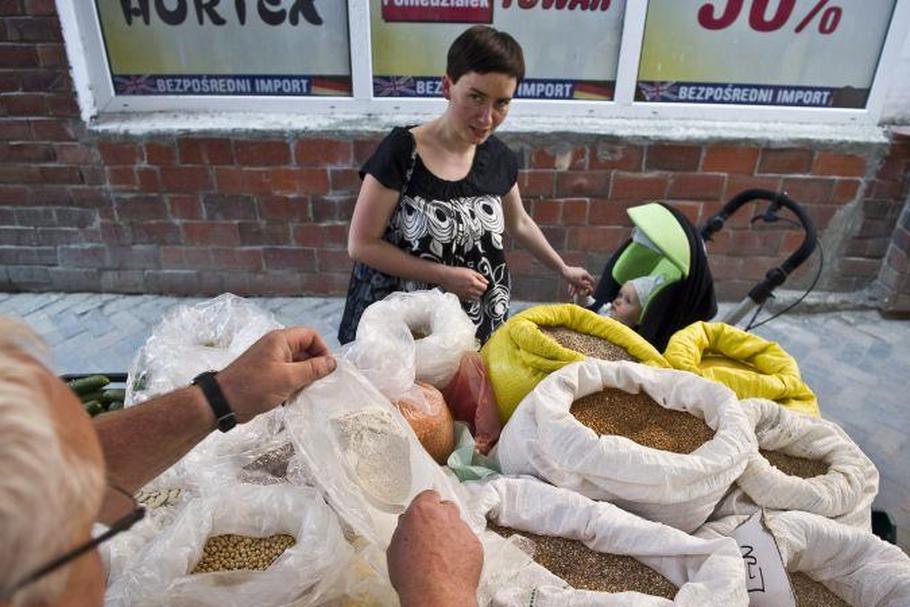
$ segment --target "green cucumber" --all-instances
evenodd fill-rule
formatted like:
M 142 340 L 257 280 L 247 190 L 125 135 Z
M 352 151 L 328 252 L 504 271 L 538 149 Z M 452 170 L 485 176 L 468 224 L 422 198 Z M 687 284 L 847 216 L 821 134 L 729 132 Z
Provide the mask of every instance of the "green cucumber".
M 79 395 L 80 400 L 84 403 L 87 403 L 93 401 L 103 402 L 103 393 L 101 390 Z
M 112 411 L 121 409 L 125 406 L 123 402 L 118 400 L 119 401 L 114 401 L 109 404 L 107 408 L 107 411 Z
M 87 412 L 92 418 L 104 412 L 104 409 L 101 403 L 97 401 L 91 401 L 83 404 L 86 413 Z
M 87 394 L 93 392 L 101 390 L 102 388 L 110 383 L 110 379 L 103 375 L 93 375 L 91 376 L 85 377 L 73 380 L 68 383 L 68 386 L 79 395 Z
M 107 389 L 102 392 L 100 400 L 101 402 L 107 404 L 112 403 L 116 401 L 121 401 L 121 402 L 125 400 L 125 389 Z

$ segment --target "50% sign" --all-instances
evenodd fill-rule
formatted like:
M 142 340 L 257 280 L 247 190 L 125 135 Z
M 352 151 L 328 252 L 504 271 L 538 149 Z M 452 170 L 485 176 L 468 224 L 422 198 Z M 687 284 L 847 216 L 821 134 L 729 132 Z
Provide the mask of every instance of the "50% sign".
M 797 0 L 752 0 L 748 18 L 750 28 L 757 32 L 774 32 L 781 29 L 790 22 L 796 8 Z M 818 0 L 808 12 L 797 15 L 798 22 L 794 28 L 794 33 L 801 33 L 816 21 L 819 34 L 830 35 L 836 31 L 843 14 L 843 9 L 839 6 L 828 6 L 830 0 Z M 735 23 L 743 11 L 747 0 L 726 0 L 726 5 L 723 9 L 717 4 L 709 2 L 701 6 L 698 11 L 698 22 L 704 28 L 710 30 L 723 30 Z M 771 6 L 776 3 L 776 10 Z

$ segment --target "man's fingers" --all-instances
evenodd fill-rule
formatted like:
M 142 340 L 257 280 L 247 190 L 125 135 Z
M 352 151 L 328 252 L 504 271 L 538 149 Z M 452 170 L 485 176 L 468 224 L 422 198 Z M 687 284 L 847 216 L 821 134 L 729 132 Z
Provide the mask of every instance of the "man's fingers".
M 329 355 L 329 350 L 324 341 L 316 331 L 307 327 L 295 327 L 284 330 L 284 335 L 291 350 L 294 362 L 310 357 L 316 357 Z
M 294 383 L 298 389 L 305 387 L 314 382 L 328 375 L 335 370 L 337 363 L 333 357 L 327 355 L 325 356 L 320 356 L 301 361 L 290 363 L 289 367 L 292 370 Z

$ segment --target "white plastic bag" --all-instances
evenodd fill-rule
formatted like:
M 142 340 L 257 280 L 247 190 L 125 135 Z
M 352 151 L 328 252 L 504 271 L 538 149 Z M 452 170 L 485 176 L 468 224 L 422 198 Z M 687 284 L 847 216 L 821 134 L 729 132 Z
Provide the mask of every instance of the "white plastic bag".
M 800 510 L 814 513 L 871 532 L 871 505 L 878 491 L 879 474 L 874 464 L 837 424 L 791 411 L 772 401 L 763 399 L 745 399 L 741 404 L 754 425 L 759 448 L 798 457 L 824 461 L 830 465 L 827 474 L 807 479 L 787 475 L 773 466 L 757 452 L 729 494 L 711 517 L 720 518 L 735 514 L 749 514 L 762 507 L 778 510 Z
M 733 392 L 724 386 L 685 372 L 653 368 L 634 363 L 590 359 L 568 365 L 548 376 L 521 402 L 501 435 L 495 454 L 504 474 L 530 474 L 594 499 L 608 501 L 650 520 L 662 522 L 688 532 L 700 527 L 744 468 L 756 448 L 756 440 L 750 425 Z M 678 454 L 646 447 L 620 436 L 599 436 L 573 417 L 569 410 L 574 401 L 605 388 L 618 388 L 631 393 L 643 390 L 665 408 L 687 412 L 703 419 L 715 432 L 715 436 L 689 455 Z
M 337 518 L 315 489 L 281 485 L 264 487 L 239 484 L 225 487 L 220 493 L 191 501 L 173 524 L 162 530 L 160 535 L 145 546 L 129 569 L 110 579 L 105 603 L 108 607 L 181 606 L 201 606 L 238 607 L 294 604 L 298 607 L 317 605 L 330 598 L 330 589 L 351 560 L 353 550 L 345 541 Z M 265 571 L 236 571 L 196 574 L 189 573 L 200 559 L 207 539 L 211 536 L 228 533 L 259 537 L 282 533 L 294 536 L 297 543 L 288 549 Z
M 802 572 L 825 587 L 853 607 L 905 607 L 910 604 L 910 557 L 896 546 L 887 543 L 870 533 L 808 512 L 790 511 L 766 512 L 765 523 L 777 543 L 785 568 L 792 572 Z M 711 538 L 728 535 L 747 519 L 748 515 L 738 515 L 707 523 L 695 533 L 698 537 Z
M 446 386 L 458 368 L 462 354 L 475 350 L 475 327 L 461 306 L 457 296 L 434 289 L 425 291 L 396 292 L 371 305 L 364 311 L 357 329 L 356 341 L 378 334 L 391 332 L 400 333 L 403 328 L 414 342 L 415 354 L 415 380 L 428 382 L 440 390 Z M 414 333 L 422 336 L 415 340 Z
M 501 525 L 535 534 L 579 540 L 594 551 L 632 556 L 673 582 L 680 589 L 673 600 L 633 592 L 607 593 L 572 589 L 557 581 L 541 585 L 523 583 L 521 578 L 511 580 L 494 595 L 494 605 L 505 607 L 543 606 L 610 607 L 744 607 L 748 604 L 739 549 L 734 541 L 727 538 L 705 541 L 667 526 L 642 519 L 607 503 L 593 501 L 569 490 L 556 488 L 534 479 L 498 477 L 484 482 L 470 482 L 467 486 L 472 495 L 472 503 L 477 512 Z

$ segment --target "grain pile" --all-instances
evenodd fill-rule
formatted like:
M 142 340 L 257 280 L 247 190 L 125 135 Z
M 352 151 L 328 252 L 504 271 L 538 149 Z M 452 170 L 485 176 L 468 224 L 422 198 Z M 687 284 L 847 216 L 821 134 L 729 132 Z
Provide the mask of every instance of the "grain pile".
M 637 361 L 626 350 L 605 339 L 579 332 L 563 327 L 540 327 L 541 331 L 562 346 L 590 357 L 611 361 Z
M 172 506 L 178 503 L 182 490 L 177 487 L 172 489 L 163 489 L 153 490 L 141 489 L 135 496 L 136 502 L 147 509 L 152 509 L 161 507 Z
M 243 470 L 250 472 L 260 472 L 278 478 L 285 478 L 287 475 L 287 471 L 290 459 L 294 454 L 294 448 L 291 442 L 287 442 L 281 446 L 266 452 L 250 463 L 244 466 Z
M 224 571 L 247 570 L 265 570 L 288 548 L 292 547 L 296 542 L 292 536 L 285 534 L 277 534 L 263 538 L 259 538 L 233 534 L 211 536 L 204 546 L 202 558 L 191 572 L 192 574 Z
M 796 599 L 796 607 L 851 607 L 850 605 L 835 595 L 820 583 L 813 580 L 805 574 L 801 572 L 788 573 L 793 591 Z
M 570 409 L 571 414 L 581 423 L 601 435 L 616 435 L 625 437 L 644 446 L 680 454 L 689 454 L 713 437 L 714 431 L 702 420 L 691 414 L 662 407 L 643 391 L 637 394 L 631 394 L 615 388 L 609 388 L 574 401 Z
M 759 449 L 759 453 L 763 457 L 773 466 L 785 474 L 805 479 L 823 475 L 828 472 L 829 466 L 827 463 L 821 460 L 815 460 L 792 456 L 779 452 Z
M 556 537 L 542 536 L 491 524 L 487 528 L 506 538 L 516 533 L 533 541 L 535 547 L 534 560 L 539 564 L 568 583 L 574 589 L 615 593 L 629 591 L 634 591 L 671 600 L 675 597 L 678 589 L 674 584 L 649 567 L 631 556 L 600 553 L 592 550 L 579 541 Z

